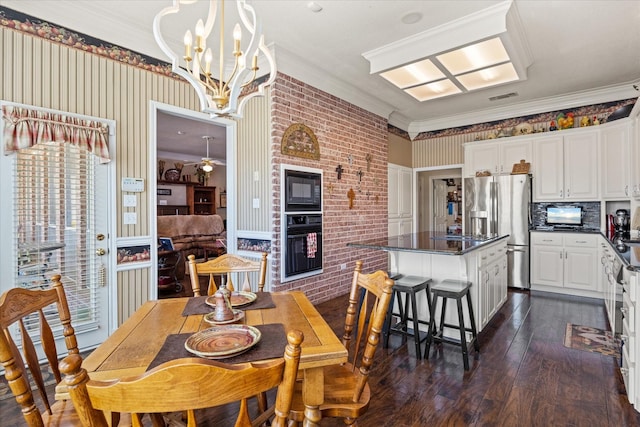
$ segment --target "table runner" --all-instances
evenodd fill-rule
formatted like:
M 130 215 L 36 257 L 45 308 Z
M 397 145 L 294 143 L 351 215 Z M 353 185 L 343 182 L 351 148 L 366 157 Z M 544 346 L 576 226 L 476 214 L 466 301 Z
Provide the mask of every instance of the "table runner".
M 255 326 L 262 334 L 260 341 L 253 347 L 244 353 L 232 357 L 216 360 L 220 362 L 232 364 L 262 360 L 283 357 L 285 348 L 287 344 L 286 333 L 283 324 L 269 324 Z M 167 336 L 166 340 L 156 356 L 147 368 L 147 371 L 165 362 L 181 358 L 198 357 L 186 350 L 184 344 L 188 338 L 193 334 L 184 332 L 183 334 L 174 334 Z
M 189 299 L 183 311 L 182 316 L 197 315 L 201 315 L 210 313 L 214 311 L 214 308 L 206 304 L 205 302 L 208 296 L 202 296 L 200 297 L 193 297 Z M 236 307 L 244 311 L 252 310 L 272 308 L 276 307 L 271 295 L 269 292 L 256 292 L 257 298 L 253 303 L 242 307 Z

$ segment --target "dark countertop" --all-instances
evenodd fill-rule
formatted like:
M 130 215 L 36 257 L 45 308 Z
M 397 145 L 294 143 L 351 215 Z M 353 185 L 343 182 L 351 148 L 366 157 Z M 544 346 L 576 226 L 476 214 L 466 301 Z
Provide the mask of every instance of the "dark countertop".
M 487 245 L 508 237 L 508 235 L 500 236 L 489 238 L 480 238 L 427 231 L 371 240 L 367 241 L 353 242 L 346 244 L 350 247 L 363 248 L 390 251 L 396 251 L 419 252 L 444 255 L 462 255 Z

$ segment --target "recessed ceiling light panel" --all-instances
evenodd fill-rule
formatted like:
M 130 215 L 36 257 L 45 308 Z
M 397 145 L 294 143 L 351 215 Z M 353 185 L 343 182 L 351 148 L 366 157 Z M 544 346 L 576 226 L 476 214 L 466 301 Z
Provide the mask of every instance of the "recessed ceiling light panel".
M 477 43 L 437 56 L 437 59 L 454 75 L 464 73 L 511 60 L 508 55 L 500 38 L 497 37 L 492 39 Z
M 380 74 L 383 77 L 398 87 L 403 89 L 409 87 L 445 78 L 445 75 L 435 66 L 431 60 L 427 59 L 421 61 L 388 71 Z
M 461 75 L 456 77 L 459 82 L 469 91 L 505 83 L 518 80 L 519 78 L 512 64 L 508 63 Z
M 407 89 L 404 90 L 420 102 L 456 94 L 462 91 L 450 80 L 447 79 Z

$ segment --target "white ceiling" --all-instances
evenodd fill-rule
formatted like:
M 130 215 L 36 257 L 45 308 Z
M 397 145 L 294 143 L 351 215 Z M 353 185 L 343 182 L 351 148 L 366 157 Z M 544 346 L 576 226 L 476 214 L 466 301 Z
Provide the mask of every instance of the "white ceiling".
M 361 54 L 395 41 L 445 24 L 503 1 L 467 0 L 388 1 L 384 0 L 315 0 L 324 9 L 316 14 L 307 7 L 309 0 L 249 0 L 262 20 L 266 43 L 273 43 L 278 70 L 389 119 L 390 123 L 414 135 L 420 132 L 583 105 L 629 98 L 640 95 L 632 86 L 640 81 L 640 1 L 602 0 L 571 1 L 515 0 L 525 39 L 533 61 L 529 68 L 527 80 L 456 96 L 420 103 L 379 76 L 369 74 L 369 63 Z M 169 0 L 84 0 L 62 1 L 0 0 L 2 5 L 159 59 L 166 60 L 152 36 L 152 21 L 158 11 L 173 3 Z M 401 18 L 411 12 L 422 13 L 422 19 L 412 24 L 403 24 Z M 177 35 L 194 24 L 190 22 L 174 29 L 176 46 L 181 45 Z M 515 91 L 519 96 L 494 101 L 488 99 Z

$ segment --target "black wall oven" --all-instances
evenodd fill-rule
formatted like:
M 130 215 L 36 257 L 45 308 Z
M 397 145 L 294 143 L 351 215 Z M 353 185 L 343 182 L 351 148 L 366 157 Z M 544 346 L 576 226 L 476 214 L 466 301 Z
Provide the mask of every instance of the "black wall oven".
M 304 274 L 322 269 L 322 214 L 286 214 L 285 246 L 285 277 L 287 278 Z

